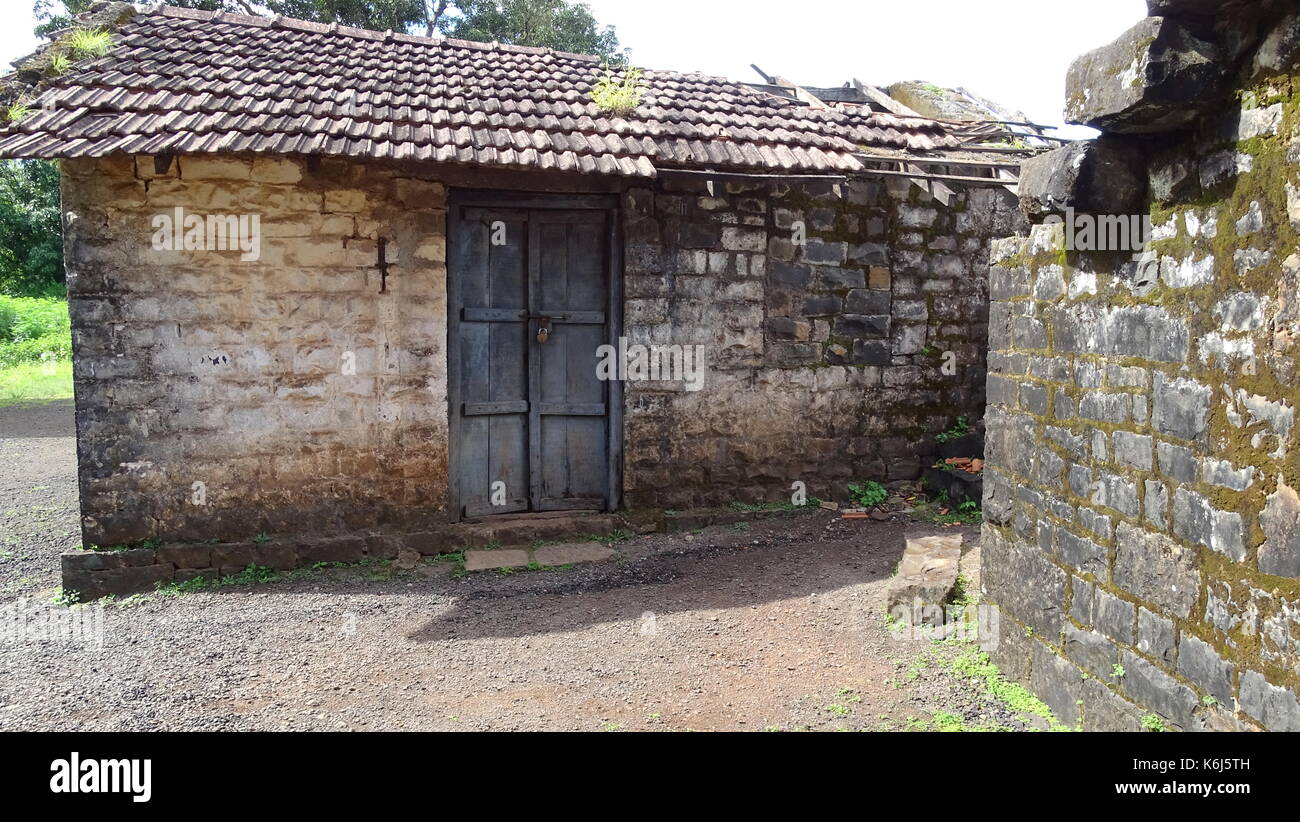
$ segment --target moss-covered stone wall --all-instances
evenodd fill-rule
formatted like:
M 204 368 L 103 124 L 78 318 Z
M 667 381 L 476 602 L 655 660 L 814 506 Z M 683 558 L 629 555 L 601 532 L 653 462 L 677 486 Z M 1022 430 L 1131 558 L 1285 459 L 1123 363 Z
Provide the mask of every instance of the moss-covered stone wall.
M 1263 23 L 1254 45 L 1226 67 L 1236 86 L 1230 102 L 1179 132 L 1128 139 L 1149 168 L 1152 241 L 1146 254 L 1068 251 L 1064 225 L 1038 224 L 1029 236 L 995 244 L 991 273 L 988 444 L 983 561 L 985 593 L 1001 612 L 1001 641 L 994 657 L 1008 673 L 1027 683 L 1068 723 L 1096 730 L 1138 730 L 1158 724 L 1175 728 L 1300 730 L 1300 449 L 1296 415 L 1300 394 L 1300 76 L 1292 58 L 1277 60 L 1280 40 L 1299 29 L 1295 16 L 1278 16 Z

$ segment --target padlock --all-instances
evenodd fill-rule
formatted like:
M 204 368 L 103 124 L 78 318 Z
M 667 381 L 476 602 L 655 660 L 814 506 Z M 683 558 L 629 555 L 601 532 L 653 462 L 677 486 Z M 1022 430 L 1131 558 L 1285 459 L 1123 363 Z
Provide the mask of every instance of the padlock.
M 550 329 L 550 317 L 542 317 L 538 319 L 538 328 L 536 338 L 538 343 L 546 343 L 549 337 Z

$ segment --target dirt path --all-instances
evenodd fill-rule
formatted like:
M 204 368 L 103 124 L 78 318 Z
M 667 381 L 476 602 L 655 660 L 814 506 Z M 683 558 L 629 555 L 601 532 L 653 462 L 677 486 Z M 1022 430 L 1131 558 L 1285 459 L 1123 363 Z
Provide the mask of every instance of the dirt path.
M 0 729 L 492 729 L 639 730 L 888 729 L 929 728 L 936 714 L 972 726 L 1024 727 L 981 688 L 946 671 L 940 660 L 964 649 L 893 639 L 884 627 L 883 595 L 906 535 L 935 532 L 934 526 L 844 520 L 819 512 L 683 535 L 651 535 L 617 544 L 623 560 L 569 570 L 454 576 L 446 562 L 407 572 L 377 566 L 317 572 L 263 585 L 230 587 L 180 596 L 138 598 L 104 608 L 104 647 L 56 641 L 0 641 Z M 7 592 L 31 596 L 42 585 L 57 584 L 57 552 L 75 538 L 75 482 L 66 403 L 32 410 L 30 429 L 62 436 L 17 436 L 14 416 L 0 417 L 0 454 L 22 456 L 0 482 L 6 511 L 63 505 L 40 521 L 9 513 L 5 521 L 20 543 L 2 565 Z

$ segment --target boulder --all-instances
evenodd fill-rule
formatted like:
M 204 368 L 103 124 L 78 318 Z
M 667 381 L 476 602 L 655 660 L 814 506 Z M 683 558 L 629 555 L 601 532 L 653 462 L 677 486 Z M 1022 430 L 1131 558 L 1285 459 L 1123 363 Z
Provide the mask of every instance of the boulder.
M 1025 161 L 1022 165 L 1019 186 L 1020 206 L 1031 219 L 1065 212 L 1068 207 L 1082 213 L 1128 214 L 1144 212 L 1147 188 L 1147 174 L 1144 146 L 1134 140 L 1104 136 L 1096 140 L 1072 143 Z
M 1187 128 L 1204 112 L 1220 106 L 1229 87 L 1228 63 L 1220 47 L 1194 35 L 1186 25 L 1172 18 L 1150 16 L 1109 45 L 1083 55 L 1072 64 L 1067 77 L 1067 102 L 1065 118 L 1068 122 L 1091 126 L 1109 133 L 1154 134 Z

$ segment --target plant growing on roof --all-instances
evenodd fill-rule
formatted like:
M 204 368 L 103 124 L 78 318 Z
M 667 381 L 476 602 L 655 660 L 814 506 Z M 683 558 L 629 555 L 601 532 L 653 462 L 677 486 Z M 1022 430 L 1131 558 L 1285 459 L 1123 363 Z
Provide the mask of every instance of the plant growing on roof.
M 25 101 L 20 99 L 15 101 L 9 105 L 4 114 L 5 122 L 15 122 L 30 114 L 30 108 Z
M 112 36 L 110 32 L 100 29 L 89 29 L 81 28 L 72 32 L 63 42 L 69 52 L 74 58 L 79 59 L 102 56 L 108 52 L 112 45 Z
M 67 72 L 71 66 L 71 61 L 67 55 L 60 52 L 51 55 L 48 68 L 50 74 L 54 76 L 58 76 Z
M 621 77 L 615 75 L 607 63 L 604 68 L 604 75 L 595 82 L 592 91 L 592 100 L 600 111 L 622 116 L 629 114 L 641 103 L 642 94 L 646 91 L 647 87 L 643 79 L 641 69 L 629 66 L 621 73 Z

